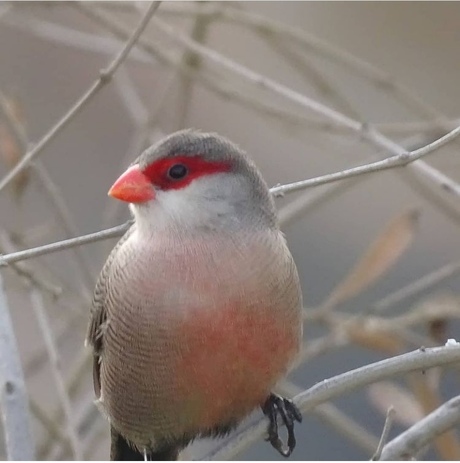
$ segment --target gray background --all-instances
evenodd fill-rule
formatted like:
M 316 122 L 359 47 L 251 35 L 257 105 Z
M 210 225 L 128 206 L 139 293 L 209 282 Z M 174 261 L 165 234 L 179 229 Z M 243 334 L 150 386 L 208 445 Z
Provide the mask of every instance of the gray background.
M 459 243 L 457 203 L 449 203 L 456 213 L 446 213 L 438 204 L 421 197 L 392 171 L 372 176 L 284 228 L 300 273 L 307 307 L 314 307 L 324 299 L 390 219 L 413 206 L 421 210 L 421 218 L 414 242 L 398 263 L 379 282 L 340 310 L 358 311 L 392 291 L 456 258 Z M 344 2 L 242 2 L 243 8 L 300 28 L 380 68 L 452 120 L 458 117 L 460 72 L 458 45 L 460 41 L 460 4 L 453 2 L 364 3 Z M 21 100 L 30 141 L 37 141 L 82 94 L 113 55 L 73 47 L 35 35 L 27 19 L 38 19 L 108 37 L 109 33 L 88 20 L 73 7 L 63 4 L 38 4 L 16 7 L 0 20 L 0 90 Z M 284 124 L 222 99 L 200 86 L 194 86 L 185 126 L 216 131 L 234 140 L 252 155 L 270 185 L 312 177 L 369 161 L 377 149 L 363 142 L 357 134 Z M 47 147 L 40 157 L 61 191 L 82 235 L 121 222 L 129 216 L 125 207 L 108 223 L 103 221 L 110 201 L 106 195 L 108 187 L 136 153 L 126 154 L 136 128 L 113 82 L 101 91 L 81 114 Z M 303 78 L 261 40 L 245 28 L 217 22 L 210 29 L 206 44 L 235 60 L 334 108 L 335 101 Z M 307 53 L 316 68 L 327 75 L 334 87 L 339 88 L 357 111 L 361 120 L 370 123 L 401 123 L 424 120 L 424 114 L 409 108 L 391 87 L 376 86 L 366 78 L 320 56 Z M 32 179 L 19 202 L 10 194 L 0 195 L 1 227 L 12 231 L 38 231 L 37 237 L 28 242 L 30 246 L 65 238 L 52 212 Z M 370 456 L 309 414 L 298 428 L 298 446 L 294 459 L 366 459 Z M 83 341 L 88 309 L 77 304 L 80 291 L 70 250 L 39 259 L 45 275 L 59 274 L 59 283 L 68 288 L 67 300 L 82 313 L 61 344 L 64 370 L 69 372 Z M 383 355 L 352 346 L 318 358 L 291 375 L 294 381 L 306 388 L 325 378 L 378 359 Z M 24 288 L 11 271 L 4 274 L 22 358 L 25 364 L 43 343 Z M 155 108 L 172 75 L 166 66 L 133 58 L 125 66 L 147 109 Z M 339 399 L 336 404 L 378 436 L 383 424 L 383 416 L 370 405 L 362 391 Z M 42 368 L 27 377 L 29 392 L 47 409 L 55 403 L 56 395 L 48 368 Z M 460 181 L 458 145 L 452 144 L 429 157 L 428 162 Z M 175 80 L 157 127 L 166 133 L 177 129 L 177 84 Z M 114 241 L 87 245 L 83 251 L 95 277 Z M 248 459 L 280 459 L 267 443 L 260 442 L 242 456 Z M 310 113 L 272 94 L 253 91 L 268 102 L 314 118 Z M 47 305 L 54 329 L 58 330 L 66 318 L 61 303 Z M 252 91 L 247 83 L 224 71 L 219 78 L 244 92 Z M 74 404 L 76 410 L 91 397 L 91 377 L 87 368 L 84 389 Z M 181 52 L 150 25 L 146 35 L 163 43 L 166 50 Z M 436 291 L 457 291 L 458 279 L 452 278 L 437 286 Z M 190 21 L 161 16 L 184 32 L 190 31 Z M 421 132 L 389 133 L 396 142 Z M 118 16 L 129 25 L 134 24 L 133 15 L 121 11 Z M 101 445 L 93 458 L 107 458 L 107 445 Z M 320 329 L 305 329 L 310 337 L 321 335 Z M 276 202 L 281 206 L 297 197 L 290 195 Z M 38 441 L 43 435 L 39 425 L 33 420 Z M 445 385 L 445 398 L 458 385 Z M 43 235 L 38 227 L 51 224 Z M 8 170 L 1 162 L 0 175 Z

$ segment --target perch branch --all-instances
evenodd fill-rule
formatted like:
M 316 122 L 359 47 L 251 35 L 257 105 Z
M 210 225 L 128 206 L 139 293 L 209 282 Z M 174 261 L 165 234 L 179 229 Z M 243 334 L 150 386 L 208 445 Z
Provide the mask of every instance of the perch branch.
M 396 375 L 419 370 L 425 370 L 432 367 L 452 364 L 460 361 L 460 346 L 456 345 L 425 349 L 421 349 L 387 359 L 352 370 L 321 382 L 295 397 L 294 401 L 304 414 L 320 404 L 344 395 L 354 390 Z M 264 417 L 247 427 L 236 432 L 230 440 L 222 444 L 205 456 L 204 460 L 228 460 L 238 455 L 265 435 L 269 421 Z

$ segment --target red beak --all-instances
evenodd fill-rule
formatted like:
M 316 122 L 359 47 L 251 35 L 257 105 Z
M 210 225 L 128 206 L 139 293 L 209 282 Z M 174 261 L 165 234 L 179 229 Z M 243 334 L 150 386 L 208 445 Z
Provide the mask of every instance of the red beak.
M 131 203 L 140 203 L 148 201 L 155 198 L 155 191 L 148 177 L 142 172 L 137 164 L 127 169 L 115 182 L 109 190 L 108 195 L 120 200 Z

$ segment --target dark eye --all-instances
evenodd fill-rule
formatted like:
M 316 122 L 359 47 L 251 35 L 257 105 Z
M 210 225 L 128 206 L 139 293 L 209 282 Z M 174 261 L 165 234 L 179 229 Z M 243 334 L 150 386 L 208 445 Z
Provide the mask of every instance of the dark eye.
M 168 171 L 168 176 L 172 179 L 176 180 L 181 179 L 187 175 L 188 171 L 187 167 L 185 165 L 181 164 L 176 164 L 172 166 L 171 166 Z

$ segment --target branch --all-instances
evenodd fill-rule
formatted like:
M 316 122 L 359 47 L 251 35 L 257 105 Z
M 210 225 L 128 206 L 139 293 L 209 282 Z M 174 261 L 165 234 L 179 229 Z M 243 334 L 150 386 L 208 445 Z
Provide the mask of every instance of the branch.
M 390 157 L 384 160 L 345 170 L 340 172 L 329 174 L 311 179 L 292 183 L 271 188 L 269 192 L 275 196 L 279 196 L 306 188 L 349 178 L 368 173 L 385 170 L 406 165 L 438 149 L 459 135 L 460 135 L 460 127 L 457 128 L 435 141 L 417 150 Z M 71 239 L 65 240 L 34 248 L 9 254 L 4 256 L 0 256 L 0 265 L 19 261 L 93 242 L 113 237 L 120 236 L 129 228 L 131 222 L 126 223 L 110 229 Z
M 6 298 L 4 292 L 2 279 L 0 274 L 0 404 L 0 408 L 5 436 L 7 457 L 8 460 L 34 460 L 34 446 L 30 424 L 27 395 L 20 360 Z
M 419 149 L 412 151 L 403 153 L 389 157 L 383 160 L 348 169 L 338 172 L 310 179 L 292 183 L 272 188 L 270 191 L 275 197 L 280 196 L 288 192 L 292 192 L 314 186 L 322 185 L 328 183 L 353 177 L 360 175 L 404 166 L 419 159 L 424 156 L 433 152 L 460 135 L 460 125 L 447 134 L 433 142 Z
M 422 349 L 387 359 L 352 370 L 321 382 L 295 397 L 294 401 L 304 414 L 320 404 L 331 400 L 357 389 L 393 376 L 418 370 L 425 370 L 432 367 L 448 365 L 460 361 L 460 346 L 456 345 L 426 349 Z M 210 453 L 205 456 L 204 460 L 227 460 L 238 455 L 266 434 L 268 420 L 263 417 L 244 429 L 237 431 L 230 440 L 218 446 Z
M 122 224 L 108 229 L 82 236 L 52 243 L 46 245 L 33 248 L 8 254 L 4 256 L 0 256 L 0 266 L 19 261 L 36 257 L 58 251 L 64 250 L 70 248 L 111 238 L 120 236 L 129 229 L 133 222 L 129 221 Z
M 100 71 L 100 76 L 74 105 L 50 130 L 32 149 L 28 151 L 0 182 L 0 191 L 4 189 L 29 163 L 34 158 L 40 153 L 71 120 L 80 112 L 99 90 L 109 82 L 116 71 L 126 58 L 130 51 L 137 41 L 146 27 L 148 23 L 159 6 L 162 1 L 153 1 L 150 5 L 137 27 L 120 52 L 108 67 Z
M 440 435 L 452 428 L 460 422 L 460 396 L 457 396 L 444 404 L 418 422 L 407 430 L 391 441 L 384 447 L 381 455 L 381 460 L 405 460 L 409 459 L 426 445 Z

